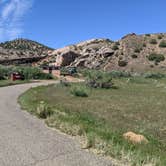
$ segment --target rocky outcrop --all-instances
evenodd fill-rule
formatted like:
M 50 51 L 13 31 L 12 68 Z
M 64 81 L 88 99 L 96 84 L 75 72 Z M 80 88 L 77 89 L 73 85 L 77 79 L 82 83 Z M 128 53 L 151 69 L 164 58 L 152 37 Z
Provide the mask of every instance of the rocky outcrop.
M 69 51 L 62 52 L 61 54 L 57 55 L 56 62 L 57 65 L 60 66 L 67 66 L 71 64 L 76 58 L 80 56 L 79 54 L 73 51 L 69 50 Z
M 166 46 L 161 47 L 160 42 L 165 41 L 166 44 L 166 34 L 153 34 L 137 35 L 134 33 L 125 36 L 120 40 L 115 42 L 108 39 L 94 39 L 83 42 L 73 45 L 72 45 L 53 51 L 51 57 L 54 57 L 55 64 L 62 66 L 70 66 L 83 67 L 91 69 L 117 70 L 137 71 L 142 72 L 145 70 L 152 70 L 155 68 L 161 70 L 166 70 L 166 60 L 158 62 L 153 61 L 148 59 L 148 56 L 155 53 L 157 55 L 161 54 L 166 57 Z
M 37 62 L 46 57 L 29 57 L 31 58 L 26 58 L 12 59 L 0 60 L 0 64 L 3 65 L 15 65 L 28 64 L 32 64 Z
M 16 60 L 27 58 L 27 59 L 32 58 L 32 60 L 38 57 L 43 57 L 39 61 L 35 61 L 36 65 L 40 65 L 47 64 L 62 66 L 70 66 L 83 67 L 91 69 L 117 70 L 133 71 L 137 72 L 141 72 L 149 70 L 166 70 L 166 34 L 163 33 L 153 34 L 137 35 L 134 33 L 125 36 L 118 41 L 112 41 L 108 39 L 94 39 L 86 41 L 73 45 L 66 46 L 66 47 L 54 50 L 33 41 L 20 39 L 21 40 L 15 40 L 10 42 L 0 43 L 0 60 L 5 61 L 16 59 Z M 150 55 L 155 55 L 155 59 L 153 58 L 149 58 Z M 158 58 L 159 55 L 162 59 Z
M 85 67 L 93 69 L 94 68 L 99 68 L 101 64 L 104 60 L 106 58 L 111 58 L 115 51 L 111 48 L 111 46 L 113 43 L 113 42 L 107 39 L 93 39 L 88 41 L 80 43 L 79 44 L 66 47 L 57 50 L 53 52 L 56 57 L 56 65 L 65 66 L 67 65 L 81 67 Z M 68 57 L 68 61 L 67 59 Z

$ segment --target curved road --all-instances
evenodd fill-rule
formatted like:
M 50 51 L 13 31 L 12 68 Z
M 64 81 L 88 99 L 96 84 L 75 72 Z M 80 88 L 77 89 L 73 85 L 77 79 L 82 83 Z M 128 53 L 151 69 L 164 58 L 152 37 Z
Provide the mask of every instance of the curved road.
M 0 88 L 0 166 L 110 166 L 112 165 L 111 161 L 100 157 L 88 152 L 81 150 L 80 146 L 74 139 L 69 136 L 64 135 L 57 131 L 54 131 L 46 126 L 44 122 L 36 118 L 24 111 L 22 111 L 17 103 L 17 99 L 19 95 L 31 87 L 48 84 L 52 82 L 44 82 L 42 83 L 34 83 Z

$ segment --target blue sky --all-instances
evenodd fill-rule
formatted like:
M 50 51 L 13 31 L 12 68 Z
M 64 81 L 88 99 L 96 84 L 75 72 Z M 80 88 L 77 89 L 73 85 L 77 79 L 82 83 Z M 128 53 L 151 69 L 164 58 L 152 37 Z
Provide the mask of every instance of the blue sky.
M 75 43 L 89 39 L 96 38 L 109 38 L 116 41 L 126 34 L 134 32 L 138 34 L 164 32 L 166 32 L 166 0 L 81 0 L 18 0 L 0 0 L 0 42 L 13 39 L 19 37 L 31 39 L 37 41 L 54 48 L 62 47 L 66 45 Z

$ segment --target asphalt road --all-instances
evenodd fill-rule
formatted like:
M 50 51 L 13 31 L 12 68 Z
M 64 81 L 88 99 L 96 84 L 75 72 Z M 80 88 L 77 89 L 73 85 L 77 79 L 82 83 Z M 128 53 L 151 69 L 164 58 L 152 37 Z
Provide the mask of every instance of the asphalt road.
M 1 88 L 0 89 L 0 166 L 112 166 L 111 161 L 95 155 L 91 153 L 81 149 L 79 143 L 75 141 L 72 137 L 65 135 L 57 131 L 55 131 L 47 127 L 44 122 L 31 115 L 25 111 L 22 111 L 17 103 L 17 99 L 19 95 L 31 87 L 37 86 L 43 84 L 47 84 L 47 82 L 42 83 L 38 83 L 19 85 Z

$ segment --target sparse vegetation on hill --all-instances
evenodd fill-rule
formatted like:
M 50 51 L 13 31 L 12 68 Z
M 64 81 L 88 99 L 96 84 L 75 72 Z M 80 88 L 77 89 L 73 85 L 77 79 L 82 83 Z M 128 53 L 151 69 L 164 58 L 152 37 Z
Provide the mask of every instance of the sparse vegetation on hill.
M 118 50 L 119 49 L 118 45 L 114 44 L 116 45 L 113 45 L 112 49 L 114 50 Z
M 166 46 L 166 34 L 162 33 L 155 34 L 137 35 L 133 33 L 127 35 L 120 40 L 115 42 L 111 40 L 107 39 L 94 39 L 83 42 L 73 45 L 67 46 L 63 48 L 55 50 L 43 45 L 33 41 L 24 39 L 19 39 L 3 43 L 0 43 L 0 64 L 4 64 L 6 65 L 10 64 L 31 63 L 41 66 L 45 65 L 54 64 L 56 61 L 58 65 L 66 66 L 70 66 L 83 67 L 90 69 L 104 69 L 108 71 L 113 70 L 123 70 L 125 69 L 129 71 L 134 70 L 140 72 L 147 70 L 166 70 L 166 61 L 161 64 L 155 61 L 156 66 L 155 64 L 152 68 L 149 64 L 147 60 L 147 56 L 154 52 L 158 54 L 166 55 L 166 50 L 164 49 Z M 118 60 L 120 56 L 122 59 Z M 125 63 L 123 62 L 121 60 L 125 60 Z M 12 60 L 15 59 L 15 61 Z
M 133 51 L 136 53 L 140 53 L 141 51 L 141 49 L 137 48 Z
M 166 39 L 166 34 L 162 33 L 157 34 L 137 35 L 133 33 L 128 35 L 127 35 L 117 42 L 110 41 L 105 39 L 99 39 L 91 40 L 75 44 L 75 47 L 65 47 L 62 49 L 58 49 L 52 54 L 57 57 L 57 62 L 61 64 L 69 59 L 71 63 L 67 64 L 71 66 L 84 67 L 90 69 L 104 69 L 108 71 L 115 70 L 125 70 L 130 71 L 135 70 L 133 71 L 141 72 L 149 70 L 151 71 L 155 70 L 157 71 L 166 70 L 166 62 L 158 63 L 156 59 L 155 64 L 152 68 L 147 59 L 147 55 L 154 53 L 159 54 L 166 55 L 166 50 L 162 48 L 165 46 L 164 42 Z M 73 60 L 69 57 L 72 57 L 72 52 L 74 52 L 73 55 L 75 57 Z M 68 54 L 68 56 L 64 56 Z M 161 39 L 162 36 L 162 41 Z
M 166 40 L 162 40 L 159 45 L 159 47 L 166 47 Z
M 165 60 L 165 59 L 164 55 L 160 54 L 153 53 L 149 55 L 148 58 L 150 61 L 155 61 L 156 63 L 160 63 L 160 62 Z
M 0 43 L 0 64 L 15 64 L 19 63 L 22 64 L 29 61 L 29 63 L 32 63 L 38 61 L 43 58 L 49 55 L 49 51 L 53 51 L 54 50 L 50 48 L 34 41 L 29 40 L 25 39 L 17 39 L 15 40 L 9 41 L 2 43 Z M 12 60 L 17 60 L 16 62 Z M 27 61 L 24 60 L 27 59 Z
M 132 58 L 136 58 L 139 57 L 135 54 L 132 54 L 131 56 Z
M 127 61 L 123 60 L 119 60 L 118 63 L 119 66 L 121 67 L 125 67 L 127 65 Z
M 153 38 L 148 42 L 151 44 L 157 44 L 157 40 Z
M 161 34 L 157 36 L 159 37 L 158 38 L 159 40 L 163 38 L 163 35 Z
M 23 39 L 19 38 L 21 39 L 17 39 L 15 40 L 9 41 L 2 43 L 0 43 L 0 47 L 4 48 L 5 49 L 9 49 L 20 50 L 25 51 L 27 50 L 32 51 L 36 51 L 38 52 L 48 50 L 53 50 L 53 49 L 43 45 L 37 42 L 31 40 Z

